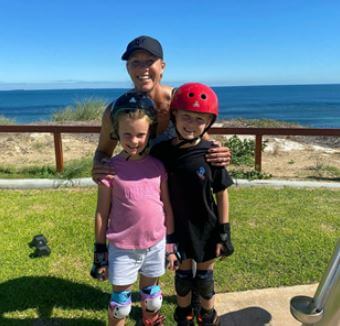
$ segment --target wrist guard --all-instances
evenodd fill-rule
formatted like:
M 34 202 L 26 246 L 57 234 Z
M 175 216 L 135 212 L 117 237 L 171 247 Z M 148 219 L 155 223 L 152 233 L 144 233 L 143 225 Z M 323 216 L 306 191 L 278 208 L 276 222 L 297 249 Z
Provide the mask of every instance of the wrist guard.
M 98 271 L 103 267 L 109 266 L 108 265 L 108 252 L 106 244 L 95 243 L 94 248 L 94 259 L 92 268 L 90 274 L 93 278 L 101 280 L 103 280 L 103 276 L 102 272 Z
M 176 244 L 177 242 L 177 238 L 175 233 L 170 233 L 172 234 L 167 234 L 166 237 L 166 243 L 169 244 Z
M 230 223 L 225 223 L 223 224 L 219 224 L 218 229 L 219 241 L 217 242 L 222 244 L 224 248 L 222 254 L 222 256 L 229 256 L 233 254 L 234 250 L 234 248 L 231 242 L 231 236 L 230 227 Z

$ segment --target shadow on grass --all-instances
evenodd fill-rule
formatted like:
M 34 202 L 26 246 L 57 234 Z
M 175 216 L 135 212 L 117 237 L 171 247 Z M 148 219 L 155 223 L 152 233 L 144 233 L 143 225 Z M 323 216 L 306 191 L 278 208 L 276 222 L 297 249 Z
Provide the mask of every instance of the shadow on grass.
M 78 283 L 58 278 L 45 276 L 37 277 L 38 276 L 31 277 L 27 276 L 11 280 L 0 284 L 0 325 L 8 326 L 13 325 L 32 325 L 36 326 L 65 325 L 85 326 L 90 325 L 97 326 L 106 324 L 106 313 L 105 316 L 105 321 L 92 318 L 71 318 L 51 317 L 54 308 L 69 310 L 75 309 L 79 310 L 98 311 L 106 310 L 109 300 L 110 294 L 97 289 L 88 285 Z M 29 317 L 25 318 L 5 317 L 4 314 L 11 314 L 18 315 L 28 309 L 36 309 L 39 318 L 33 318 Z M 141 309 L 139 305 L 133 305 L 131 313 L 129 318 L 136 321 L 138 324 L 141 314 Z M 164 302 L 175 303 L 175 296 L 164 297 Z M 139 303 L 139 292 L 133 292 L 133 301 Z
M 245 326 L 262 326 L 270 323 L 272 319 L 271 314 L 266 310 L 260 307 L 248 307 L 241 310 L 236 311 L 224 314 L 220 316 L 220 325 L 223 326 L 223 325 L 234 326 L 240 325 Z
M 81 284 L 58 278 L 44 276 L 40 277 L 23 277 L 11 280 L 0 284 L 0 325 L 86 325 L 105 325 L 105 322 L 97 319 L 83 318 L 51 318 L 52 312 L 54 308 L 65 309 L 65 310 L 74 309 L 99 311 L 106 307 L 109 299 L 109 294 L 106 293 L 87 285 Z M 25 319 L 8 318 L 3 315 L 9 313 L 19 314 L 28 309 L 36 309 L 38 315 L 37 319 L 29 318 Z

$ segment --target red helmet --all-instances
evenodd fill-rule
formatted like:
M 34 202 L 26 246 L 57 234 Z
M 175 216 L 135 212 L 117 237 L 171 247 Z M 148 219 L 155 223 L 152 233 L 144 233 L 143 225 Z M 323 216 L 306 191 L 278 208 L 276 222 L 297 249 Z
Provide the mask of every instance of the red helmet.
M 175 93 L 172 99 L 170 106 L 170 111 L 177 110 L 184 110 L 191 111 L 199 113 L 208 113 L 214 115 L 214 121 L 218 114 L 218 99 L 216 93 L 209 87 L 203 84 L 199 83 L 186 83 L 178 88 Z

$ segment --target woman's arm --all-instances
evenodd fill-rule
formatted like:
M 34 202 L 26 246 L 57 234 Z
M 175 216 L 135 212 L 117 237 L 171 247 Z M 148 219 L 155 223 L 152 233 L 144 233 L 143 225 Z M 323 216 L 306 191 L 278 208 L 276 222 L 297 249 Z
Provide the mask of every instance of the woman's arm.
M 98 183 L 100 179 L 108 175 L 115 175 L 114 170 L 107 164 L 105 164 L 105 160 L 107 160 L 111 158 L 115 148 L 117 145 L 117 141 L 111 139 L 112 125 L 110 115 L 110 104 L 106 109 L 103 115 L 101 128 L 98 145 L 96 149 L 93 161 L 92 176 L 93 180 Z

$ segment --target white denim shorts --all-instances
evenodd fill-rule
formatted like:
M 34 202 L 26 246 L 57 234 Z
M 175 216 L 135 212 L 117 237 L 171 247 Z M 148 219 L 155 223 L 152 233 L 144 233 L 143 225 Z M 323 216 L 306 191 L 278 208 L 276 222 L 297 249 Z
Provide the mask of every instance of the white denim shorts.
M 162 276 L 165 272 L 165 238 L 148 249 L 121 249 L 116 247 L 111 244 L 109 246 L 109 264 L 108 268 L 109 276 L 109 281 L 114 285 L 127 285 L 135 283 L 139 273 L 147 277 L 154 278 Z

